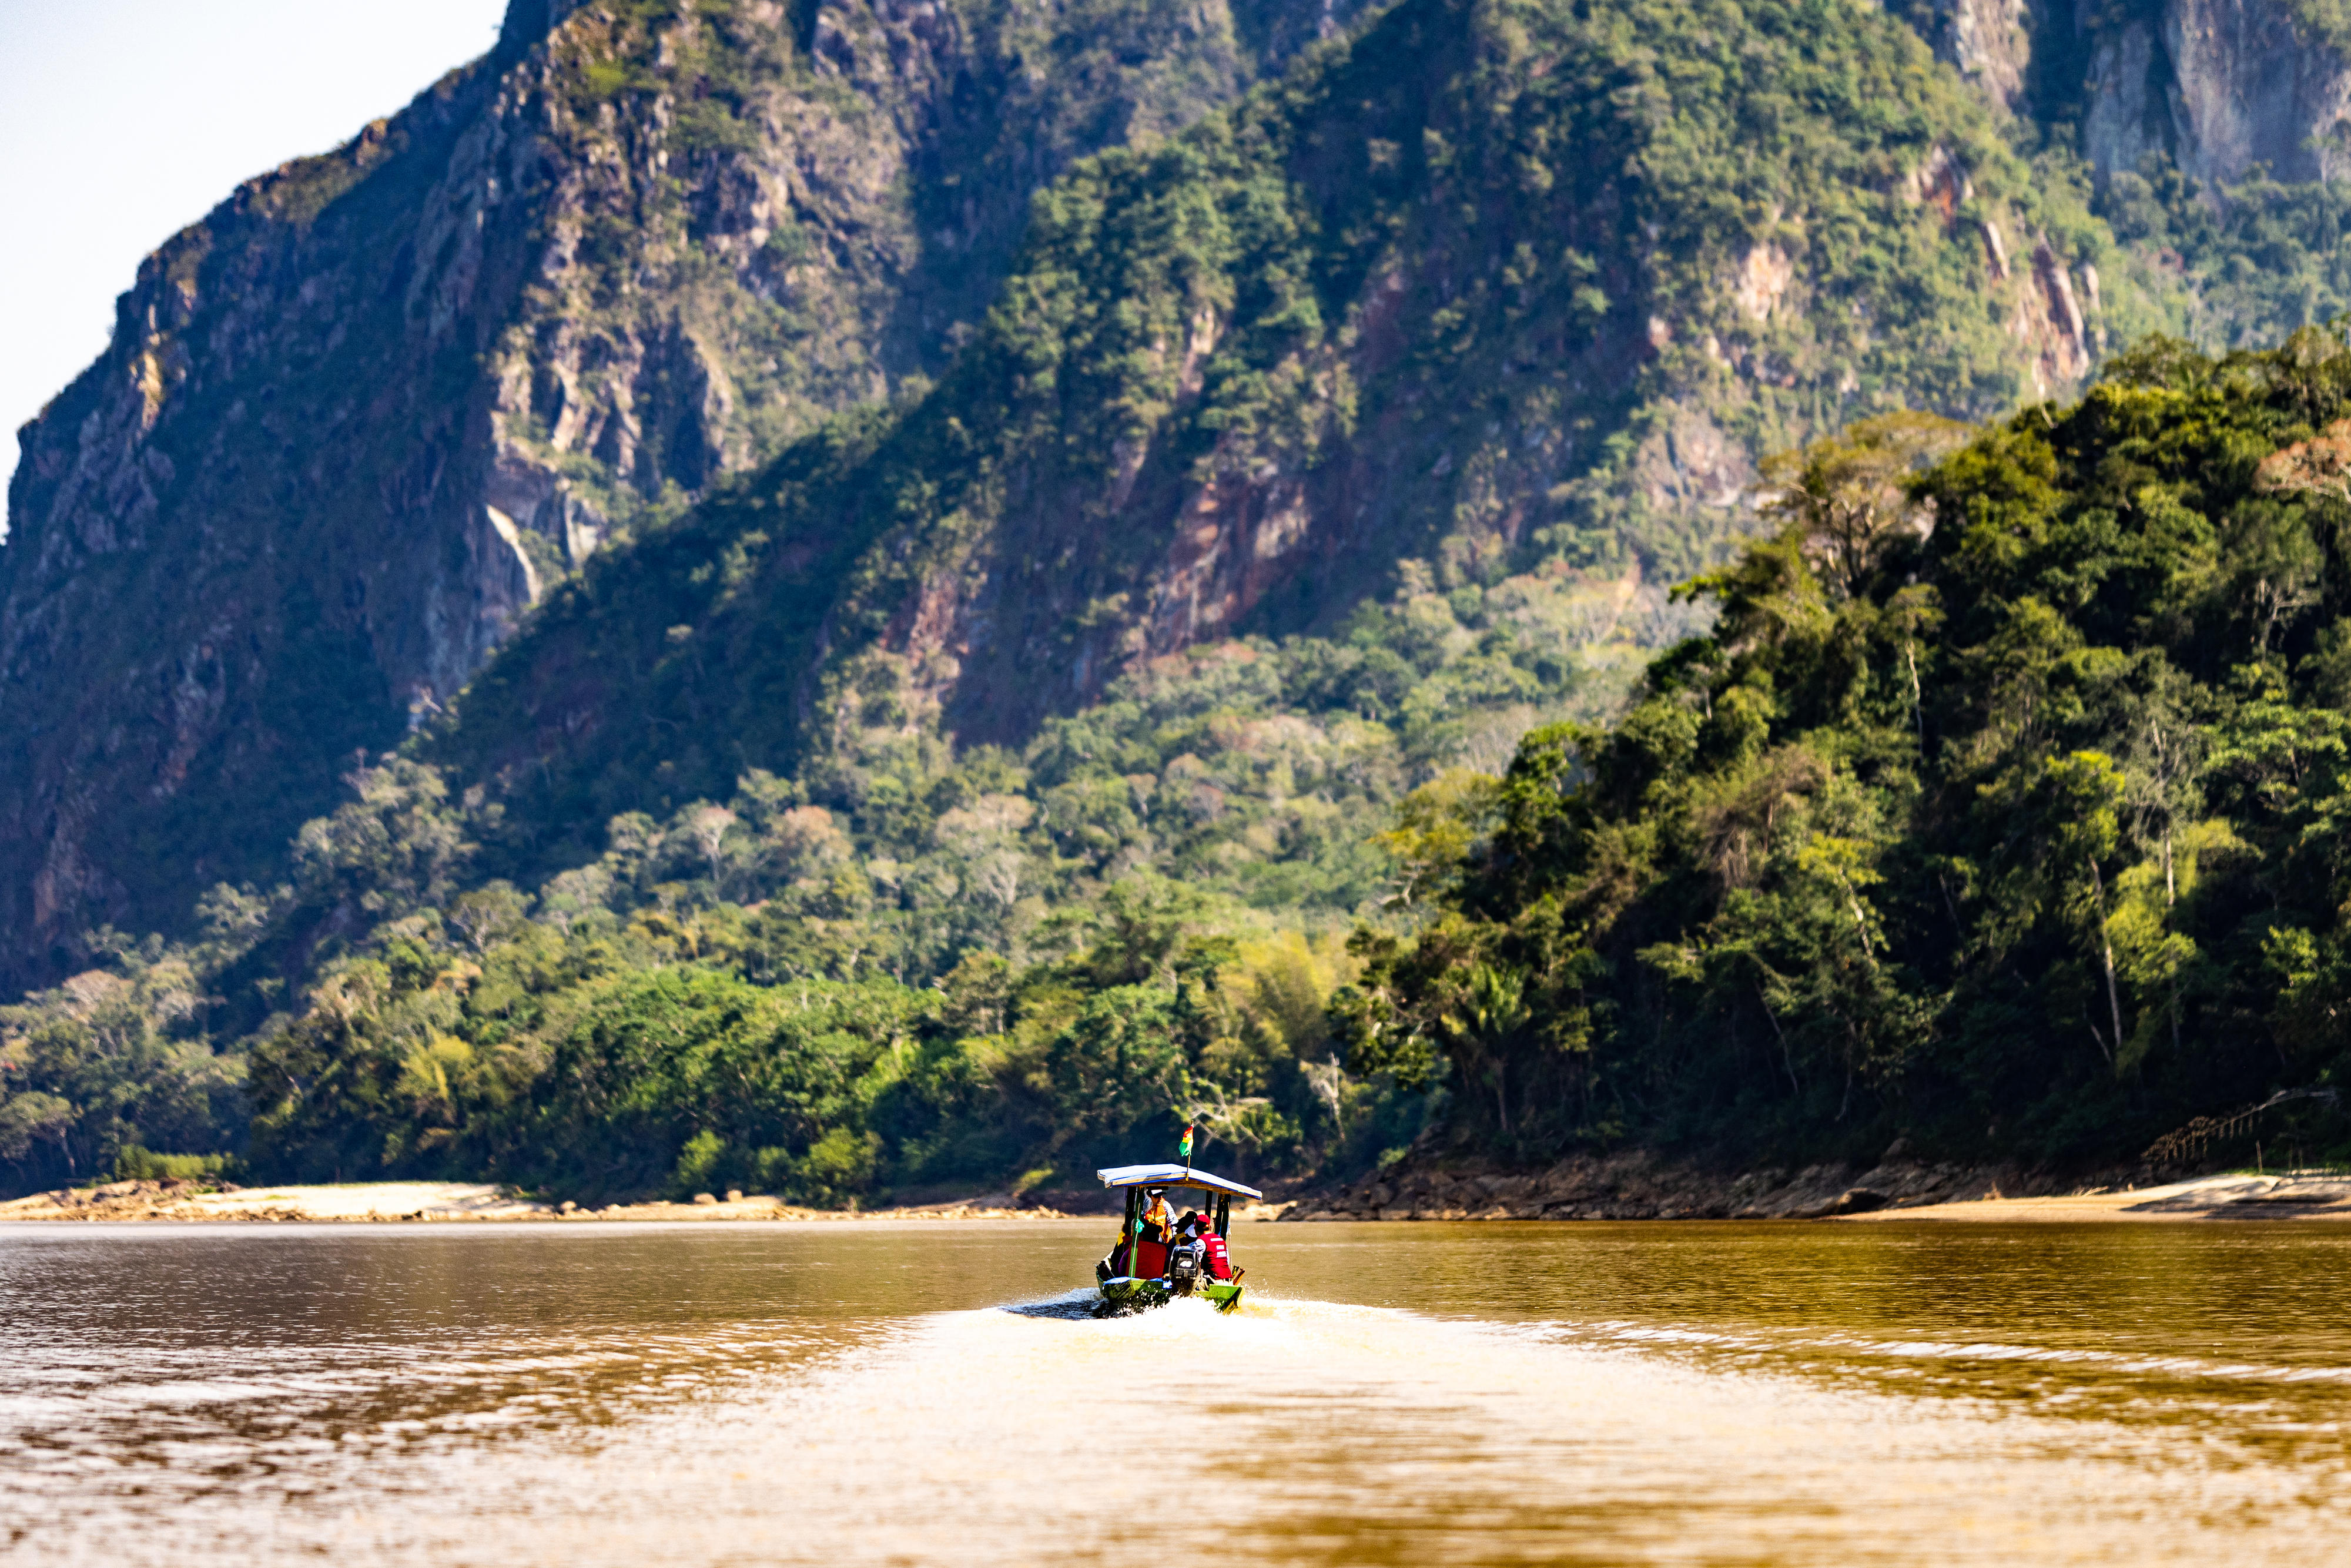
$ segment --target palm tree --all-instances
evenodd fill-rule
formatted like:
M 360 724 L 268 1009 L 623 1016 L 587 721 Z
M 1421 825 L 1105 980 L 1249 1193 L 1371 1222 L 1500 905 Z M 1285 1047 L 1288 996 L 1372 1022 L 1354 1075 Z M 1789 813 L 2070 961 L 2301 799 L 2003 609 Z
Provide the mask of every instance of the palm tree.
M 1524 973 L 1513 967 L 1498 967 L 1480 961 L 1470 965 L 1457 1009 L 1444 1015 L 1444 1024 L 1458 1043 L 1457 1052 L 1490 1067 L 1497 1097 L 1500 1131 L 1510 1134 L 1506 1077 L 1510 1050 L 1532 1019 L 1525 999 Z

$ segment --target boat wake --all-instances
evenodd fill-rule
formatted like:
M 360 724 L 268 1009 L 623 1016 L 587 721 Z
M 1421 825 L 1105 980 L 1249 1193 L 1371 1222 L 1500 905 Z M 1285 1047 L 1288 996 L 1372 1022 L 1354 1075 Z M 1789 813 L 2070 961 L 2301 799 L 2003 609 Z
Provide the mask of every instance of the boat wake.
M 1704 1364 L 1624 1334 L 1575 1338 L 1555 1323 L 1503 1324 L 1252 1293 L 1234 1314 L 1192 1299 L 1130 1317 L 1096 1320 L 1086 1290 L 908 1319 L 834 1353 L 615 1422 L 590 1441 L 518 1431 L 491 1444 L 417 1452 L 382 1478 L 349 1478 L 330 1507 L 186 1507 L 116 1542 L 128 1560 L 246 1563 L 326 1556 L 378 1563 L 601 1564 L 870 1562 L 968 1567 L 1217 1555 L 1259 1564 L 1744 1562 L 1846 1563 L 2171 1563 L 2325 1560 L 2351 1523 L 2342 1465 L 2262 1464 L 2162 1425 L 2066 1419 L 1981 1400 L 1914 1397 L 1825 1383 L 1797 1369 Z M 78 1544 L 106 1548 L 106 1530 L 83 1528 Z
M 1067 1321 L 1088 1321 L 1093 1318 L 1100 1297 L 1097 1291 L 1090 1288 L 1072 1291 L 1049 1298 L 1005 1304 L 997 1310 L 1012 1315 L 1029 1318 Z

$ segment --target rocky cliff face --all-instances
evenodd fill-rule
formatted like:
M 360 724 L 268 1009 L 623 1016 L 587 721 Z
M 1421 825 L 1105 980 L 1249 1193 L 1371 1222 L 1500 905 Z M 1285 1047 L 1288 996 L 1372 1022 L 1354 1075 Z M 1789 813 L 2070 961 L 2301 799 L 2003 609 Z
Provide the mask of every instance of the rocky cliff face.
M 2017 112 L 2028 112 L 2035 36 L 2044 25 L 2050 7 L 2041 0 L 1914 0 L 1905 6 L 1899 1 L 1890 8 L 1903 13 L 1932 47 L 1938 57 L 1953 66 L 1987 100 Z
M 2135 168 L 2148 152 L 2171 155 L 2182 172 L 2205 184 L 2235 183 L 2261 165 L 2277 181 L 2297 182 L 2335 178 L 2351 167 L 2346 117 L 2351 110 L 2350 39 L 2329 21 L 2330 10 L 2301 0 L 2150 0 L 2115 10 L 2095 10 L 2085 2 L 2077 7 L 2073 29 L 2088 46 L 2081 116 L 2084 152 L 2101 174 Z
M 1111 0 L 1042 8 L 995 0 L 712 0 L 668 5 L 517 0 L 497 49 L 336 152 L 261 175 L 150 259 L 120 303 L 112 347 L 24 431 L 0 574 L 0 682 L 17 740 L 0 765 L 0 979 L 50 973 L 90 925 L 173 924 L 194 886 L 252 875 L 333 792 L 341 758 L 386 744 L 446 703 L 542 594 L 604 542 L 666 517 L 728 473 L 756 465 L 837 409 L 883 398 L 942 367 L 1008 263 L 1031 191 L 1095 148 L 1180 129 L 1350 17 L 1360 0 Z
M 2162 42 L 2170 58 L 2174 78 L 2168 95 L 2180 169 L 2202 182 L 2233 182 L 2258 162 L 2282 182 L 2332 178 L 2350 169 L 2351 71 L 2339 39 L 2317 23 L 2315 10 L 2272 0 L 2167 0 L 2161 16 Z
M 2346 35 L 2325 0 L 2126 0 L 2121 5 L 2085 0 L 1895 0 L 1892 8 L 1989 101 L 2025 117 L 2077 123 L 2083 151 L 2101 174 L 2135 168 L 2148 152 L 2175 156 L 2182 172 L 2203 183 L 2234 183 L 2262 164 L 2273 179 L 2293 182 L 2335 178 L 2351 164 L 2351 85 Z
M 1863 9 L 1788 10 L 1785 31 L 1741 38 L 1684 8 L 1625 0 L 1583 6 L 1410 0 L 1283 83 L 1176 142 L 1090 162 L 1041 198 L 1026 252 L 982 329 L 929 396 L 878 427 L 839 430 L 570 587 L 476 684 L 434 754 L 554 833 L 598 828 L 608 813 L 726 794 L 743 766 L 835 771 L 943 730 L 966 743 L 1018 740 L 1041 717 L 1093 701 L 1118 674 L 1206 639 L 1332 626 L 1407 564 L 1444 592 L 1504 594 L 1531 560 L 1593 577 L 1595 592 L 1667 639 L 1677 622 L 1662 591 L 1739 529 L 1755 455 L 1867 409 L 1914 404 L 1979 416 L 2073 385 L 2091 362 L 2098 306 L 2090 261 L 2043 237 L 2071 224 L 2002 148 L 1990 114 L 1895 26 Z M 1763 104 L 1813 91 L 1852 104 L 1752 134 Z M 1855 131 L 1864 105 L 1901 105 L 1900 132 Z M 1726 82 L 1715 98 L 1668 91 L 1670 70 Z
M 2102 178 L 2118 170 L 2134 171 L 2149 152 L 2168 155 L 2177 138 L 2168 95 L 2170 82 L 2169 55 L 2158 45 L 2158 22 L 2153 17 L 2135 17 L 2099 33 L 2094 42 L 2084 84 L 2083 150 Z

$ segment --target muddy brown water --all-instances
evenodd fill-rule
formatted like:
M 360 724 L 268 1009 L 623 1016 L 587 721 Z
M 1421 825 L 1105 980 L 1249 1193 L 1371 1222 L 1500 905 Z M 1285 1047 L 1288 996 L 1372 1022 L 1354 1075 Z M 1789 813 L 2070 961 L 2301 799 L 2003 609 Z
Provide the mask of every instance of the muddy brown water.
M 1188 1303 L 1129 1321 L 1091 1321 L 1071 1291 L 1106 1242 L 1102 1223 L 444 1228 L 0 1227 L 0 1561 L 48 1563 L 1002 1563 L 1180 1561 L 1296 1564 L 2337 1562 L 2351 1522 L 2351 1234 L 2299 1227 L 1701 1224 L 1245 1226 L 1234 1237 L 1253 1292 L 1229 1319 Z

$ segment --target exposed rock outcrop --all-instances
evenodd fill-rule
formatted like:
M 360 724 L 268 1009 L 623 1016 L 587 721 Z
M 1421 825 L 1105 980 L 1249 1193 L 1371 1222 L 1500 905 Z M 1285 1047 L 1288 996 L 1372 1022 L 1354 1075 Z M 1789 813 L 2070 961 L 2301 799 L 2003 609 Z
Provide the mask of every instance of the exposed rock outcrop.
M 2351 168 L 2351 145 L 2346 145 L 2345 120 L 2351 108 L 2351 69 L 2339 47 L 2283 0 L 2165 0 L 2162 36 L 2174 69 L 2169 99 L 2181 171 L 2202 182 L 2233 182 L 2257 164 L 2266 165 L 2273 178 L 2289 181 L 2325 179 Z
M 1909 6 L 1914 21 L 1938 57 L 1951 65 L 1991 102 L 2013 110 L 2024 110 L 2035 33 L 2043 23 L 2044 0 L 1929 0 Z
M 1171 131 L 1235 96 L 1264 68 L 1350 18 L 1363 0 L 1129 0 L 1068 12 L 955 0 L 768 0 L 657 12 L 561 0 L 515 0 L 497 48 L 335 152 L 261 175 L 151 257 L 120 303 L 112 347 L 24 430 L 0 570 L 0 676 L 16 742 L 0 760 L 0 983 L 53 977 L 89 927 L 174 925 L 203 884 L 259 874 L 296 824 L 327 806 L 352 752 L 382 747 L 441 708 L 546 590 L 618 530 L 684 502 L 841 409 L 878 399 L 945 362 L 1007 266 L 1032 192 L 1080 156 L 1137 133 Z
M 2279 181 L 2308 181 L 2336 177 L 2351 167 L 2351 68 L 2343 39 L 2317 22 L 2318 13 L 2283 0 L 2164 0 L 2106 21 L 2083 16 L 2093 34 L 2083 127 L 2084 151 L 2101 175 L 2135 168 L 2148 152 L 2169 152 L 2184 173 L 2207 184 L 2234 183 L 2260 165 Z
M 1816 1218 L 1919 1207 L 1998 1194 L 2019 1197 L 2071 1190 L 2079 1178 L 2053 1173 L 1927 1163 L 1903 1157 L 1897 1147 L 1873 1168 L 1831 1162 L 1802 1167 L 1730 1171 L 1635 1150 L 1609 1155 L 1575 1155 L 1541 1170 L 1514 1169 L 1489 1162 L 1413 1161 L 1363 1178 L 1332 1193 L 1303 1196 L 1282 1216 L 1286 1219 L 1538 1219 Z
M 1906 1219 L 1968 1219 L 1984 1222 L 2248 1221 L 2351 1220 L 2351 1180 L 2310 1173 L 2275 1176 L 2214 1176 L 2178 1180 L 2147 1166 L 2093 1174 L 1934 1165 L 1902 1158 L 1899 1143 L 1871 1170 L 1845 1163 L 1736 1173 L 1632 1152 L 1609 1156 L 1580 1156 L 1532 1172 L 1488 1164 L 1408 1163 L 1331 1192 L 1311 1193 L 1281 1207 L 1278 1218 L 1297 1221 L 1391 1220 Z
M 1991 291 L 2004 303 L 2008 333 L 2024 353 L 2033 397 L 2042 400 L 2072 388 L 2087 373 L 2099 351 L 2102 306 L 2094 266 L 2080 264 L 2081 287 L 2075 288 L 2075 263 L 2060 254 L 2043 235 L 2029 234 L 2018 237 L 2030 246 L 2029 265 L 2020 269 L 2011 253 L 2011 242 L 2000 214 L 1980 211 L 1971 218 L 1962 215 L 1975 202 L 1974 183 L 1963 163 L 1946 147 L 1938 143 L 1897 187 L 1907 201 L 1938 214 L 1948 235 L 1970 231 L 1980 243 Z
M 2175 139 L 2168 99 L 2169 57 L 2158 46 L 2157 23 L 2150 19 L 2132 19 L 2099 36 L 2093 44 L 2084 90 L 2083 151 L 2101 177 L 2137 169 L 2146 154 L 2170 152 Z
M 2079 120 L 2082 150 L 2101 177 L 2135 169 L 2147 153 L 2173 156 L 2183 172 L 2202 183 L 2234 183 L 2259 164 L 2278 181 L 2332 179 L 2351 166 L 2351 71 L 2344 37 L 2325 23 L 2325 10 L 2288 0 L 2133 0 L 2121 5 L 2095 5 L 2088 0 L 1895 0 L 1894 6 L 1985 99 L 2021 115 L 2053 112 Z

